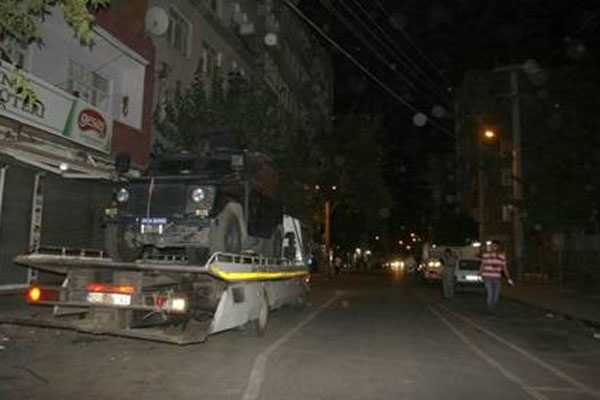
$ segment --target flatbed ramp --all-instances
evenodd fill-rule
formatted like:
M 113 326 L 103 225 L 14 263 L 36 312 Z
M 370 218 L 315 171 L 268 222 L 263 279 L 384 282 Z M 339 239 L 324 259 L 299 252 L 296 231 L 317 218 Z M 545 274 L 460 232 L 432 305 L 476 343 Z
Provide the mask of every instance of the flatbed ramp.
M 184 345 L 203 342 L 209 335 L 242 326 L 253 321 L 259 335 L 265 331 L 269 311 L 287 304 L 302 303 L 308 290 L 308 270 L 306 266 L 290 263 L 280 259 L 270 259 L 254 255 L 214 253 L 205 265 L 188 265 L 182 259 L 141 260 L 134 262 L 116 262 L 100 254 L 52 249 L 52 251 L 40 252 L 17 256 L 14 260 L 18 264 L 65 275 L 62 285 L 32 285 L 26 295 L 35 306 L 0 314 L 0 323 L 75 330 L 92 334 L 104 334 Z M 106 276 L 106 271 L 110 277 L 109 283 L 96 281 L 98 275 Z M 35 301 L 31 299 L 32 291 L 37 290 Z M 179 303 L 181 310 L 174 305 Z

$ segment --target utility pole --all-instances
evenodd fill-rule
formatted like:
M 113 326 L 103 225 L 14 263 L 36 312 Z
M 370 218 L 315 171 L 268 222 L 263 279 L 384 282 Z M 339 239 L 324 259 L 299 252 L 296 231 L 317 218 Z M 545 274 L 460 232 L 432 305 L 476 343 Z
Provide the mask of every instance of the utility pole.
M 327 256 L 328 258 L 331 245 L 331 228 L 330 224 L 332 207 L 331 200 L 326 200 L 325 203 L 325 222 L 324 220 L 325 226 L 325 245 Z
M 479 222 L 479 242 L 485 243 L 486 239 L 485 234 L 486 234 L 485 229 L 485 178 L 483 162 L 483 150 L 482 146 L 480 142 L 481 138 L 477 137 L 478 167 L 477 185 L 478 191 L 478 200 Z
M 334 205 L 332 200 L 326 200 L 325 203 L 324 217 L 325 233 L 325 251 L 326 255 L 327 275 L 331 277 L 333 274 L 333 268 L 331 256 L 331 216 L 334 209 Z
M 524 240 L 521 216 L 522 190 L 522 176 L 521 133 L 520 103 L 519 96 L 519 85 L 518 78 L 519 70 L 523 67 L 517 66 L 509 67 L 510 76 L 511 100 L 512 149 L 512 186 L 513 208 L 513 245 L 514 259 L 517 281 L 521 283 L 523 275 L 523 265 L 522 261 Z

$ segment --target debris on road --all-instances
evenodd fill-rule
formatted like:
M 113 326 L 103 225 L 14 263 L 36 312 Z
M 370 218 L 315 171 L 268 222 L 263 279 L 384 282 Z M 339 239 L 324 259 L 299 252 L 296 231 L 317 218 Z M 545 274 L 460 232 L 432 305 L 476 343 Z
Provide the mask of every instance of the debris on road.
M 554 314 L 552 313 L 548 313 L 547 312 L 546 317 L 551 318 L 555 317 L 554 316 Z
M 599 340 L 600 340 L 600 332 L 594 332 L 593 337 L 594 339 Z

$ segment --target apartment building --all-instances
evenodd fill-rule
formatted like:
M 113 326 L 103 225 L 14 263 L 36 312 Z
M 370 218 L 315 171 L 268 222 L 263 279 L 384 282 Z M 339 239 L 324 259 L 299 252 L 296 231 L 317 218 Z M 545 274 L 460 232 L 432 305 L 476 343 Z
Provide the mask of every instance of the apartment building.
M 225 76 L 237 76 L 263 80 L 273 92 L 282 106 L 305 123 L 307 130 L 314 132 L 330 127 L 333 102 L 333 69 L 330 57 L 307 26 L 280 0 L 180 0 L 176 1 L 150 0 L 149 7 L 156 7 L 166 11 L 169 21 L 169 27 L 163 36 L 153 38 L 156 49 L 156 61 L 155 68 L 158 77 L 154 101 L 156 106 L 163 100 L 179 89 L 188 87 L 197 72 L 201 72 L 208 82 L 217 70 Z M 165 140 L 154 130 L 153 137 L 160 142 Z

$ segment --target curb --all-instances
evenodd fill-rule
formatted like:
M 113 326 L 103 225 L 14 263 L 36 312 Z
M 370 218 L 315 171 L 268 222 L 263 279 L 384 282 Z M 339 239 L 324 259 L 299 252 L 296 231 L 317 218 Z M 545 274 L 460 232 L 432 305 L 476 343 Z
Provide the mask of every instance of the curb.
M 550 308 L 534 303 L 521 299 L 510 296 L 502 295 L 501 293 L 501 297 L 509 301 L 526 305 L 533 308 L 541 310 L 545 312 L 550 313 L 561 316 L 565 319 L 579 321 L 583 323 L 587 326 L 596 329 L 600 329 L 600 321 L 595 320 L 591 320 L 583 317 L 579 317 L 571 313 Z

